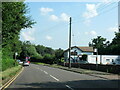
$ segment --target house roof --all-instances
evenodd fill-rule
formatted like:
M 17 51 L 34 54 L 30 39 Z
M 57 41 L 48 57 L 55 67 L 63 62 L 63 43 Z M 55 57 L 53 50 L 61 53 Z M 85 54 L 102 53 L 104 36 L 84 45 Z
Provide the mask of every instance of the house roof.
M 72 48 L 71 46 L 71 50 L 73 48 L 77 48 L 84 52 L 93 52 L 93 50 L 94 52 L 93 47 L 83 47 L 73 46 Z M 68 48 L 66 51 L 65 49 L 65 52 L 69 50 Z
M 80 49 L 85 52 L 93 52 L 93 47 L 77 47 Z

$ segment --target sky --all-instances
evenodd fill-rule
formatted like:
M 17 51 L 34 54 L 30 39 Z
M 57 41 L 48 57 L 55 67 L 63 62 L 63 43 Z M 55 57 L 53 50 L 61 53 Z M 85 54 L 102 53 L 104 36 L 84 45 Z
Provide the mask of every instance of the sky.
M 31 27 L 33 28 L 22 29 L 21 33 L 20 34 L 20 40 L 23 41 L 29 41 L 34 44 L 37 45 L 43 45 L 47 47 L 50 47 L 54 49 L 62 48 L 63 49 L 67 49 L 69 45 L 68 40 L 69 42 L 69 19 L 71 16 L 72 20 L 71 28 L 72 32 L 72 46 L 88 46 L 88 43 L 92 41 L 90 40 L 97 37 L 97 36 L 101 36 L 105 38 L 111 42 L 115 35 L 115 32 L 118 32 L 118 2 L 111 2 L 111 0 L 104 0 L 104 2 L 33 2 L 27 1 L 25 2 L 29 8 L 29 12 L 28 15 L 37 23 Z

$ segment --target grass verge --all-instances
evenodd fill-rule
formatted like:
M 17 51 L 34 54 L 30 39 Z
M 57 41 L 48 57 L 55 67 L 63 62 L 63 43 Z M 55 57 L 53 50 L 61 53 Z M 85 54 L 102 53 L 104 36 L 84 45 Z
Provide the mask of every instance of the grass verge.
M 18 66 L 16 66 L 8 69 L 0 73 L 0 77 L 2 77 L 2 81 L 0 81 L 1 84 L 3 85 L 14 76 L 22 69 L 22 66 L 20 65 Z
M 33 64 L 43 65 L 47 66 L 61 69 L 74 72 L 82 74 L 93 74 L 106 75 L 110 75 L 110 73 L 102 72 L 97 71 L 93 70 L 84 69 L 80 68 L 79 69 L 77 68 L 70 68 L 59 65 L 55 64 L 51 64 L 53 65 L 42 63 L 36 62 Z
M 52 67 L 57 68 L 63 67 L 63 66 L 55 64 L 50 64 L 52 65 L 48 64 L 47 64 L 39 62 L 31 62 L 34 64 L 43 65 Z

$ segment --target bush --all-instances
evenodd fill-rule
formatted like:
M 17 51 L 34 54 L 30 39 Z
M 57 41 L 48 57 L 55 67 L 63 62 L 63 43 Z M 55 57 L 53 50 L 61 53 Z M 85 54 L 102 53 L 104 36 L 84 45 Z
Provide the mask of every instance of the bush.
M 32 61 L 30 62 L 41 62 L 43 58 L 41 55 L 36 55 L 32 56 L 30 60 Z
M 54 55 L 46 54 L 45 53 L 43 60 L 43 62 L 49 64 L 53 64 L 54 62 L 54 58 L 55 56 Z
M 15 60 L 8 58 L 3 58 L 2 61 L 2 71 L 6 70 L 7 69 L 18 65 L 17 61 L 16 63 Z
M 82 56 L 82 60 L 87 61 L 87 55 L 85 54 L 83 55 Z

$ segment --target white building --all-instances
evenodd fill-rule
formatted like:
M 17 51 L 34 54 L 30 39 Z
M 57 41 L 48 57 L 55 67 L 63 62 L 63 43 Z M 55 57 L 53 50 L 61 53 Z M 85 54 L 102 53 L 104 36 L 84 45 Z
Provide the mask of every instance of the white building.
M 120 63 L 120 56 L 118 55 L 88 55 L 87 58 L 88 63 L 93 64 L 104 64 L 104 65 L 108 64 L 112 64 L 119 65 Z
M 71 63 L 82 63 L 86 64 L 84 63 L 95 64 L 104 64 L 102 65 L 111 64 L 120 65 L 120 55 L 93 55 L 93 51 L 94 53 L 93 47 L 81 47 L 73 46 L 75 47 L 71 47 L 71 58 L 70 59 Z M 70 62 L 69 61 L 69 49 L 68 49 L 64 51 L 64 58 L 66 63 Z M 86 56 L 84 59 L 83 56 L 86 55 Z
M 71 48 L 71 63 L 78 63 L 79 62 L 81 57 L 83 56 L 81 55 L 93 55 L 93 47 L 80 47 L 74 46 L 72 47 Z M 64 51 L 64 54 L 65 62 L 69 62 L 69 49 L 68 49 Z

